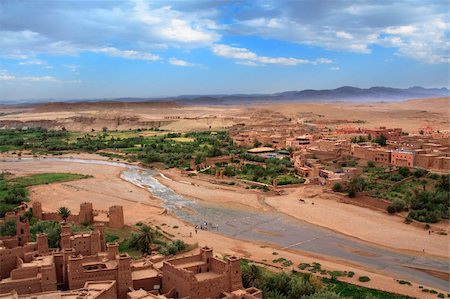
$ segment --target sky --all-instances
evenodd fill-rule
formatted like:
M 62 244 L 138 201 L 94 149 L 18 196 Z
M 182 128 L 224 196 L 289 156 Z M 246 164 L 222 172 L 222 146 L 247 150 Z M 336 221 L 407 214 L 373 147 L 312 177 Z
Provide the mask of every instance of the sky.
M 54 1 L 48 0 L 1 0 L 0 5 L 0 101 L 23 99 L 68 99 L 130 97 L 158 97 L 194 94 L 267 93 L 307 89 L 329 89 L 347 85 L 358 87 L 384 86 L 405 88 L 413 86 L 436 87 L 449 87 L 450 38 L 449 7 L 447 1 L 417 0 L 400 1 L 280 0 L 255 0 L 153 1 L 123 0 L 119 1 L 67 0 Z

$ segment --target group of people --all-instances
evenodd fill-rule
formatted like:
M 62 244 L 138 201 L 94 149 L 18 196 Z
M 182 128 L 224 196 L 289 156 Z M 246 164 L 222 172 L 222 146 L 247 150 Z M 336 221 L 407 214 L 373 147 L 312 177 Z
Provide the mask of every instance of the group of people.
M 197 225 L 194 227 L 196 235 L 198 231 L 198 229 L 203 230 L 208 230 L 208 228 L 214 229 L 218 230 L 219 226 L 218 224 L 207 224 L 209 223 L 205 221 L 200 225 L 201 226 Z

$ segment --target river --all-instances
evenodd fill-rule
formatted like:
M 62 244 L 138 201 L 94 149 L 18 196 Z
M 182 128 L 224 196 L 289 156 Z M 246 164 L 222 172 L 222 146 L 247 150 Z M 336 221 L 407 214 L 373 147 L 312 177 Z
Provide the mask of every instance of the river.
M 126 168 L 121 174 L 121 178 L 146 189 L 155 196 L 161 199 L 164 207 L 181 219 L 195 225 L 205 222 L 218 224 L 217 233 L 243 240 L 250 240 L 268 242 L 286 248 L 294 249 L 330 257 L 337 260 L 346 261 L 387 273 L 392 276 L 449 291 L 449 282 L 412 268 L 424 268 L 448 273 L 450 266 L 449 262 L 429 257 L 419 257 L 396 252 L 375 246 L 340 234 L 334 231 L 304 222 L 282 213 L 267 211 L 237 209 L 210 203 L 188 199 L 178 194 L 158 181 L 154 176 L 158 174 L 157 171 L 117 162 L 61 158 L 46 158 L 45 161 L 51 161 L 108 165 Z M 39 161 L 39 159 L 30 159 L 24 158 L 16 161 Z

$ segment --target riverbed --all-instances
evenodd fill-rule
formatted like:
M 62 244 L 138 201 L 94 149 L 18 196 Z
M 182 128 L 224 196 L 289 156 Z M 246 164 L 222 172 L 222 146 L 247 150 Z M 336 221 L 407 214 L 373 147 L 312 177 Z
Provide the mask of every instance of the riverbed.
M 427 257 L 418 257 L 392 251 L 362 242 L 327 229 L 304 222 L 281 213 L 266 211 L 233 208 L 211 203 L 189 199 L 179 195 L 159 182 L 154 176 L 160 174 L 156 171 L 122 163 L 97 160 L 46 158 L 45 162 L 53 161 L 118 166 L 126 169 L 121 173 L 121 178 L 147 190 L 155 196 L 161 199 L 163 207 L 181 219 L 195 225 L 200 225 L 206 222 L 215 233 L 226 235 L 237 239 L 267 242 L 286 248 L 308 252 L 312 254 L 326 256 L 339 260 L 357 264 L 409 280 L 445 290 L 449 289 L 448 281 L 433 276 L 423 271 L 417 270 L 412 268 L 430 269 L 448 273 L 449 263 L 441 260 Z M 35 160 L 39 163 L 39 159 L 21 159 L 16 162 Z

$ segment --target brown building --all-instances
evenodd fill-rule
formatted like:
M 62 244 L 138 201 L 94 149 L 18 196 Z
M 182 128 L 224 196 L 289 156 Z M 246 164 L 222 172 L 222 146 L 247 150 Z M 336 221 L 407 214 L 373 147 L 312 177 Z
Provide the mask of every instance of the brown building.
M 393 150 L 391 153 L 391 163 L 394 165 L 404 167 L 413 167 L 414 165 L 414 158 L 415 156 L 413 151 L 405 150 Z
M 43 234 L 36 235 L 36 242 L 30 242 L 30 228 L 28 224 L 18 221 L 17 237 L 0 237 L 0 298 L 21 298 L 26 295 L 36 298 L 49 298 L 60 297 L 93 299 L 126 298 L 136 290 L 142 289 L 146 294 L 139 291 L 133 295 L 143 294 L 145 298 L 189 298 L 193 299 L 210 298 L 246 299 L 262 298 L 262 292 L 254 288 L 243 290 L 239 257 L 231 257 L 224 261 L 213 257 L 212 249 L 205 247 L 200 249 L 200 254 L 171 259 L 162 263 L 162 268 L 155 268 L 153 263 L 162 261 L 163 257 L 156 255 L 134 261 L 126 254 L 119 253 L 118 244 L 105 244 L 104 224 L 94 223 L 94 232 L 73 234 L 71 226 L 65 223 L 61 225 L 60 248 L 49 249 L 47 236 Z M 90 219 L 90 205 L 85 205 L 86 212 L 83 219 Z M 121 208 L 111 207 L 121 216 Z M 36 205 L 36 215 L 40 214 L 40 205 Z M 71 290 L 61 292 L 56 290 Z
M 220 298 L 222 292 L 232 292 L 243 288 L 242 283 L 240 264 L 240 259 L 235 257 L 229 257 L 226 262 L 213 257 L 212 249 L 206 247 L 202 247 L 198 255 L 172 259 L 163 262 L 162 273 L 163 277 L 162 282 L 162 292 L 167 293 L 174 290 L 177 298 L 188 297 L 192 299 L 211 298 Z
M 0 299 L 48 299 L 52 298 L 71 299 L 117 299 L 117 294 L 115 281 L 99 281 L 97 282 L 86 282 L 83 288 L 74 290 L 62 291 L 51 291 L 29 294 L 31 295 L 20 295 L 14 290 L 8 293 L 0 294 Z

